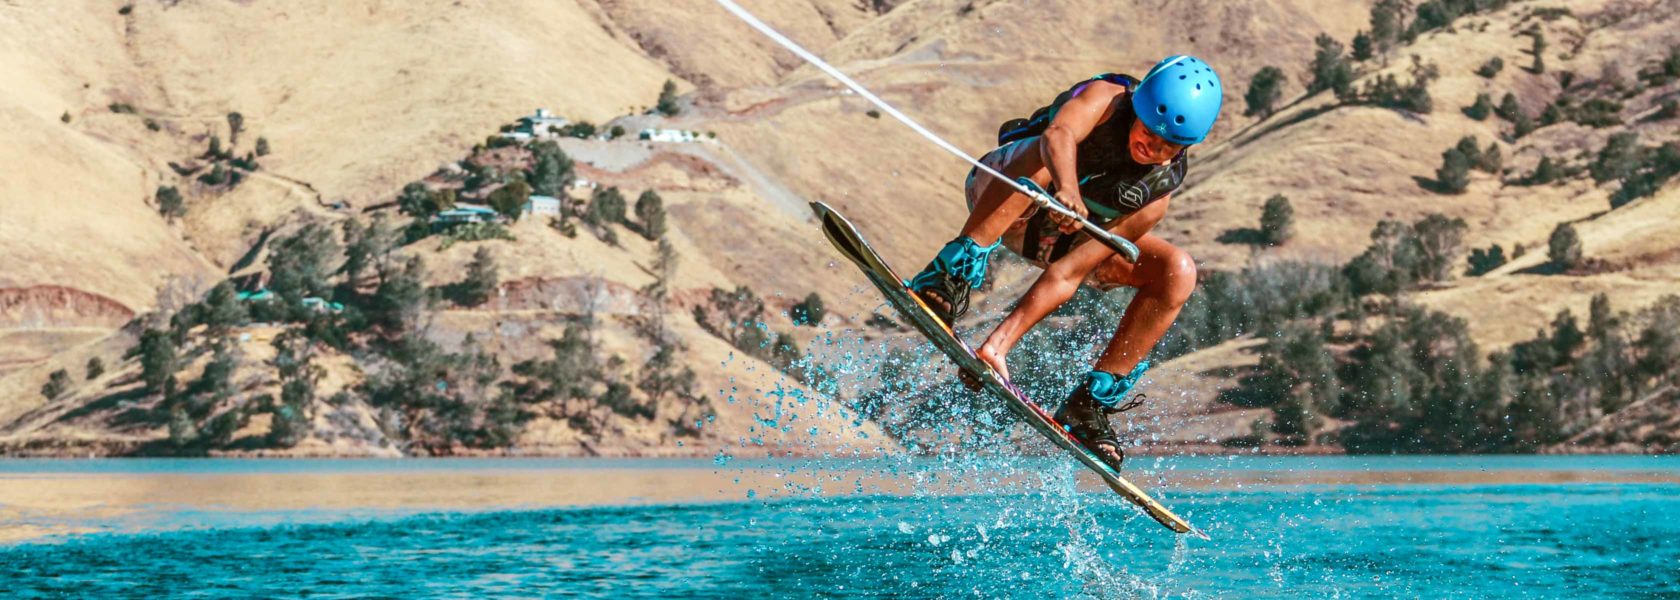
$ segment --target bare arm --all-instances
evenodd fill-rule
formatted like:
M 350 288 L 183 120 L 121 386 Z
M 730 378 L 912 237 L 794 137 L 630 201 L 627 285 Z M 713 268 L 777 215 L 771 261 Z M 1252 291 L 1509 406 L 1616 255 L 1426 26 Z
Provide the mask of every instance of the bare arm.
M 1081 244 L 1065 256 L 1048 266 L 1009 315 L 988 337 L 984 345 L 994 348 L 1000 356 L 1005 356 L 1025 333 L 1071 298 L 1088 275 L 1114 254 L 1109 248 L 1095 241 Z M 1134 242 L 1149 232 L 1165 215 L 1170 199 L 1168 195 L 1121 219 L 1110 230 Z
M 1078 190 L 1079 176 L 1077 169 L 1077 146 L 1101 123 L 1111 116 L 1115 98 L 1126 91 L 1123 86 L 1103 81 L 1094 81 L 1062 105 L 1043 135 L 1040 146 L 1043 160 L 1057 189 L 1056 199 L 1083 216 L 1088 214 Z

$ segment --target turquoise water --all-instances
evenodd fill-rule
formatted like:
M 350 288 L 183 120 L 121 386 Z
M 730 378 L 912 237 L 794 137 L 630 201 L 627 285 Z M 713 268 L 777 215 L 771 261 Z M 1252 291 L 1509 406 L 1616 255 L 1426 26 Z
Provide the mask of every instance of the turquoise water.
M 1074 491 L 1066 472 L 1036 482 L 954 495 L 816 498 L 758 490 L 759 500 L 698 504 L 413 514 L 240 513 L 180 508 L 179 519 L 155 532 L 95 534 L 0 546 L 0 589 L 9 597 L 200 595 L 206 597 L 307 596 L 338 597 L 490 596 L 635 597 L 1452 597 L 1680 597 L 1680 485 L 1668 483 L 1227 485 L 1171 491 L 1168 503 L 1208 530 L 1211 542 L 1174 536 L 1106 493 Z M 1153 468 L 1191 472 L 1431 471 L 1680 473 L 1675 460 L 1633 457 L 1337 458 L 1207 458 L 1164 461 Z M 195 461 L 0 461 L 0 473 L 98 472 L 103 473 L 341 472 L 443 469 L 697 468 L 693 462 L 488 461 Z M 760 461 L 747 469 L 783 469 L 789 465 Z M 918 465 L 918 473 L 938 473 L 940 465 Z

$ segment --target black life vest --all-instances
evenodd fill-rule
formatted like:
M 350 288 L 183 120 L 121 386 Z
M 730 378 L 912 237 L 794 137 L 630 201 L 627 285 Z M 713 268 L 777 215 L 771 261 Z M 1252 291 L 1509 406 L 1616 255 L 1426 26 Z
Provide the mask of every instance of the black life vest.
M 1110 119 L 1101 124 L 1080 144 L 1077 169 L 1081 178 L 1080 191 L 1097 220 L 1106 221 L 1134 212 L 1175 190 L 1187 174 L 1187 156 L 1182 152 L 1166 165 L 1143 165 L 1132 160 L 1126 138 L 1135 119 L 1130 102 L 1122 102 Z M 1000 127 L 998 144 L 1002 145 L 1043 134 L 1062 106 L 1075 95 L 1095 81 L 1104 81 L 1122 86 L 1130 93 L 1139 81 L 1126 74 L 1104 73 L 1078 83 L 1057 95 L 1051 104 L 1037 109 L 1029 118 L 1009 120 Z M 1053 183 L 1049 191 L 1056 192 Z

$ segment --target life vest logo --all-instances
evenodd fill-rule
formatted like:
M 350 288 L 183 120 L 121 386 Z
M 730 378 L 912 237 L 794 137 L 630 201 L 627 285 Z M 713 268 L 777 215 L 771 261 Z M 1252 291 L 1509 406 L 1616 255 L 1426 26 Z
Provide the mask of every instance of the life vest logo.
M 1117 200 L 1129 210 L 1136 210 L 1141 208 L 1150 196 L 1150 189 L 1148 183 L 1140 181 L 1135 183 L 1123 183 L 1118 186 Z

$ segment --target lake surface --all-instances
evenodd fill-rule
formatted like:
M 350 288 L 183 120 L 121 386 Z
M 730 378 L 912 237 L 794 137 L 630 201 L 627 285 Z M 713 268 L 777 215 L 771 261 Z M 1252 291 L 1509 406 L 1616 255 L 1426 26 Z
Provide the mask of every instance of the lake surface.
M 226 460 L 0 461 L 0 529 L 37 531 L 0 545 L 0 588 L 7 597 L 297 596 L 342 597 L 1146 597 L 1451 597 L 1680 597 L 1680 460 L 1666 457 L 1220 457 L 1143 459 L 1128 462 L 1130 474 L 1213 537 L 1208 541 L 1174 535 L 1059 462 L 1041 459 L 820 461 L 623 461 L 522 459 L 376 461 Z

